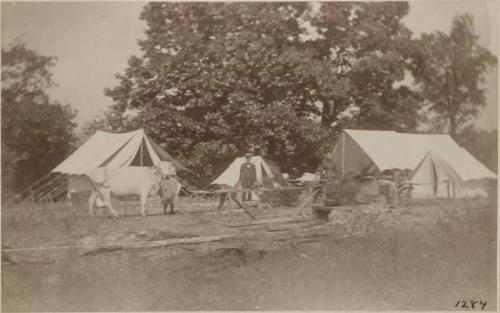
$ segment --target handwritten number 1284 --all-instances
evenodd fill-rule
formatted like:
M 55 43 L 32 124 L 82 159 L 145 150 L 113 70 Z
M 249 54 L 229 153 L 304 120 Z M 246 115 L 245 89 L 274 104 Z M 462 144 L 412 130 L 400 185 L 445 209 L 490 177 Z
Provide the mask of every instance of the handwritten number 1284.
M 479 300 L 472 300 L 468 301 L 464 300 L 460 300 L 456 303 L 455 308 L 472 309 L 479 309 L 484 310 L 485 306 L 486 308 L 487 301 Z

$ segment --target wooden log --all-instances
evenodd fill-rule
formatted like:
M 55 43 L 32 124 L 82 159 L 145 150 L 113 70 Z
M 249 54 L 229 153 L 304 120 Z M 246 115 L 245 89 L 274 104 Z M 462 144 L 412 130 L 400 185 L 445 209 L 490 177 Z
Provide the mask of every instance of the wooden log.
M 255 191 L 276 191 L 297 190 L 302 190 L 306 188 L 307 187 L 299 187 L 290 186 L 286 187 L 266 188 L 258 188 L 254 189 L 250 188 L 239 188 L 219 189 L 211 191 L 205 191 L 201 190 L 197 191 L 192 191 L 192 193 L 196 195 L 209 194 L 231 193 L 237 193 Z
M 231 234 L 201 237 L 177 238 L 162 240 L 152 241 L 113 243 L 97 245 L 91 250 L 82 254 L 82 256 L 88 255 L 92 255 L 120 250 L 147 249 L 172 246 L 177 245 L 189 245 L 206 243 L 220 241 L 226 239 L 242 240 L 259 241 L 285 241 L 301 239 L 311 239 L 327 237 L 338 237 L 346 233 L 342 226 L 327 224 L 309 220 L 304 223 L 295 223 L 295 220 L 290 224 L 276 224 L 277 228 L 270 228 L 235 234 Z M 267 224 L 264 223 L 253 226 L 265 227 L 273 224 Z
M 95 255 L 103 253 L 116 251 L 122 249 L 122 246 L 116 245 L 110 245 L 112 246 L 108 246 L 100 247 L 96 249 L 82 253 L 81 256 L 88 256 Z
M 308 223 L 312 221 L 308 219 L 283 218 L 273 218 L 275 219 L 270 219 L 255 221 L 253 221 L 247 224 L 233 225 L 228 225 L 228 227 L 236 227 L 234 228 L 243 227 L 254 226 L 272 224 L 278 223 L 283 224 L 293 224 Z
M 205 243 L 210 242 L 219 241 L 223 239 L 235 237 L 236 235 L 231 234 L 229 235 L 209 236 L 205 237 L 196 237 L 169 239 L 156 241 L 136 242 L 118 243 L 108 244 L 104 244 L 82 254 L 81 256 L 94 255 L 96 254 L 110 252 L 120 250 L 146 249 L 171 246 L 176 245 L 184 245 Z

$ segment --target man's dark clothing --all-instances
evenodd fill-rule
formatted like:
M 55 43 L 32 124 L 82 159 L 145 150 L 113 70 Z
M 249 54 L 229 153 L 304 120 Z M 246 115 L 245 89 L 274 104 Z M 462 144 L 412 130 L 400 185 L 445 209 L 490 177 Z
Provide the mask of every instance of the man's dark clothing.
M 320 167 L 320 175 L 322 179 L 330 180 L 331 179 L 337 176 L 336 169 L 336 165 L 334 160 L 333 158 L 331 159 L 324 159 Z
M 335 162 L 333 158 L 325 158 L 320 166 L 320 178 L 326 180 L 325 192 L 325 196 L 330 199 L 334 199 L 338 188 L 337 179 L 336 167 Z
M 257 182 L 257 179 L 256 168 L 254 164 L 245 162 L 245 163 L 241 165 L 240 170 L 240 176 L 241 187 L 244 188 L 253 188 L 255 183 Z M 251 199 L 251 192 L 243 192 L 242 195 L 242 201 L 250 201 Z

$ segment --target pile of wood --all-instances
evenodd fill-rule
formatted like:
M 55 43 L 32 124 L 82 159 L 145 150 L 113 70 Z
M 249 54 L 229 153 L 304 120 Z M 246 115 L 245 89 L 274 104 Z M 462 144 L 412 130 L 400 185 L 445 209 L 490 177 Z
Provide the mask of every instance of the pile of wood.
M 199 236 L 183 238 L 176 238 L 160 240 L 131 240 L 87 245 L 81 255 L 85 256 L 121 250 L 146 249 L 166 247 L 204 244 L 214 242 L 220 242 L 224 247 L 239 246 L 243 242 L 258 242 L 265 243 L 290 241 L 317 240 L 324 238 L 346 238 L 360 235 L 360 233 L 346 233 L 346 227 L 339 225 L 335 225 L 314 220 L 296 219 L 276 219 L 272 220 L 260 221 L 242 225 L 234 225 L 230 227 L 239 229 L 237 233 L 208 236 Z

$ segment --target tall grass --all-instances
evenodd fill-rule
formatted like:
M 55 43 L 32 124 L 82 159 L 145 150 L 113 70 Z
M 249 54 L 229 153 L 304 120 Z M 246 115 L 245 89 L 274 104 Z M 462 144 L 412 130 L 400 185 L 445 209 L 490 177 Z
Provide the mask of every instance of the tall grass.
M 455 213 L 451 210 L 421 222 L 391 224 L 376 222 L 365 237 L 338 241 L 326 240 L 310 243 L 285 243 L 267 248 L 250 241 L 242 241 L 229 248 L 220 244 L 112 253 L 83 257 L 67 252 L 47 263 L 23 263 L 3 266 L 2 288 L 3 292 L 2 303 L 6 311 L 62 311 L 181 310 L 423 310 L 453 310 L 457 300 L 480 299 L 488 301 L 487 309 L 494 310 L 496 306 L 496 209 L 478 214 L 469 214 L 465 205 L 465 213 Z M 79 217 L 80 213 L 68 211 L 68 217 L 60 216 L 55 218 L 75 222 L 72 213 Z M 43 220 L 33 222 L 44 224 Z

